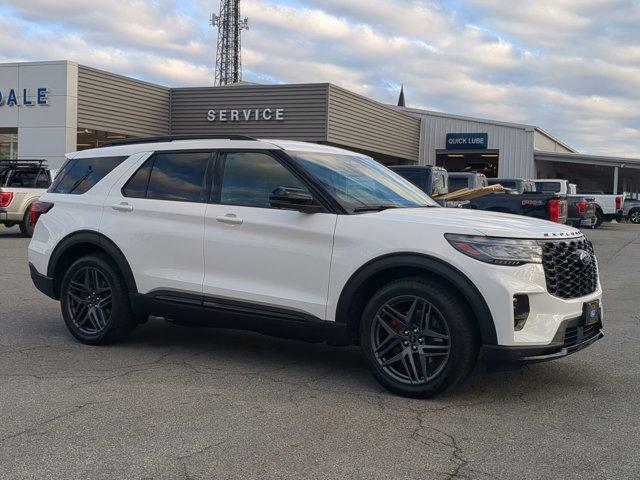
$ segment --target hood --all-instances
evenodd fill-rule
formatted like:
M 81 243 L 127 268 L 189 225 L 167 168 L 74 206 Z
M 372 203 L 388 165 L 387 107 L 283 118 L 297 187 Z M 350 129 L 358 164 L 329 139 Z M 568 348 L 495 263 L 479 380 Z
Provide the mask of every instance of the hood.
M 450 233 L 479 234 L 489 236 L 515 238 L 541 238 L 574 237 L 582 234 L 579 230 L 569 226 L 544 220 L 517 215 L 458 208 L 437 208 L 413 208 L 389 209 L 373 214 L 393 220 L 423 223 L 429 225 L 437 225 L 445 228 L 450 228 Z

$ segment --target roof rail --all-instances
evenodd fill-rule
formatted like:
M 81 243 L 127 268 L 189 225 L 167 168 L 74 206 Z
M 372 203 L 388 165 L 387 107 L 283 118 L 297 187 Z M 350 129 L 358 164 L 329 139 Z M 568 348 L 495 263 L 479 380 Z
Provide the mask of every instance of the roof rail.
M 193 135 L 188 134 L 184 135 L 170 135 L 166 136 L 144 137 L 110 140 L 102 143 L 98 148 L 111 146 L 126 145 L 149 143 L 153 143 L 170 142 L 184 140 L 213 140 L 217 139 L 240 140 L 257 141 L 255 138 L 243 135 L 217 135 L 203 134 Z

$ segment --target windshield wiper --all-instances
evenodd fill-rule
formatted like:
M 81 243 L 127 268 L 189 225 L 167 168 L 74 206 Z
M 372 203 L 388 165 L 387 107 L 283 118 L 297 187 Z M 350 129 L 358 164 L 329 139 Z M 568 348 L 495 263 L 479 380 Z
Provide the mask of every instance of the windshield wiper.
M 361 207 L 357 207 L 353 208 L 353 212 L 379 211 L 382 211 L 388 209 L 398 208 L 402 208 L 401 206 L 397 205 L 385 205 L 379 204 L 381 205 L 366 205 Z

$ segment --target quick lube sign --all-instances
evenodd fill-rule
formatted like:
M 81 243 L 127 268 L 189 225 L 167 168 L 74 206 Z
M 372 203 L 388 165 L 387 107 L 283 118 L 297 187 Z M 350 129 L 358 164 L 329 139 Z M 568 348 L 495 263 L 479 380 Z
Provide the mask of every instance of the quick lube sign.
M 243 122 L 274 121 L 283 121 L 285 116 L 285 108 L 243 108 L 241 109 L 220 109 L 216 110 L 212 109 L 207 112 L 207 121 L 224 123 L 229 122 Z
M 18 107 L 23 106 L 25 107 L 49 105 L 49 100 L 48 95 L 50 90 L 46 87 L 39 87 L 34 89 L 24 88 L 20 89 L 14 88 L 4 89 L 0 87 L 0 107 Z
M 446 133 L 446 149 L 451 150 L 481 149 L 487 149 L 488 141 L 488 133 Z

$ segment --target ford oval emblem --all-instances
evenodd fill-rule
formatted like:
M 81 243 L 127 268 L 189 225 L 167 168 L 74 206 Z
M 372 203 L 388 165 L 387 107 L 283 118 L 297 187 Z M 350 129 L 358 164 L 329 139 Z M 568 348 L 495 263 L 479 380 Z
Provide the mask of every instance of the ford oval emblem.
M 581 249 L 577 249 L 575 253 L 580 263 L 584 268 L 588 267 L 592 264 L 593 260 L 591 255 L 586 251 Z

